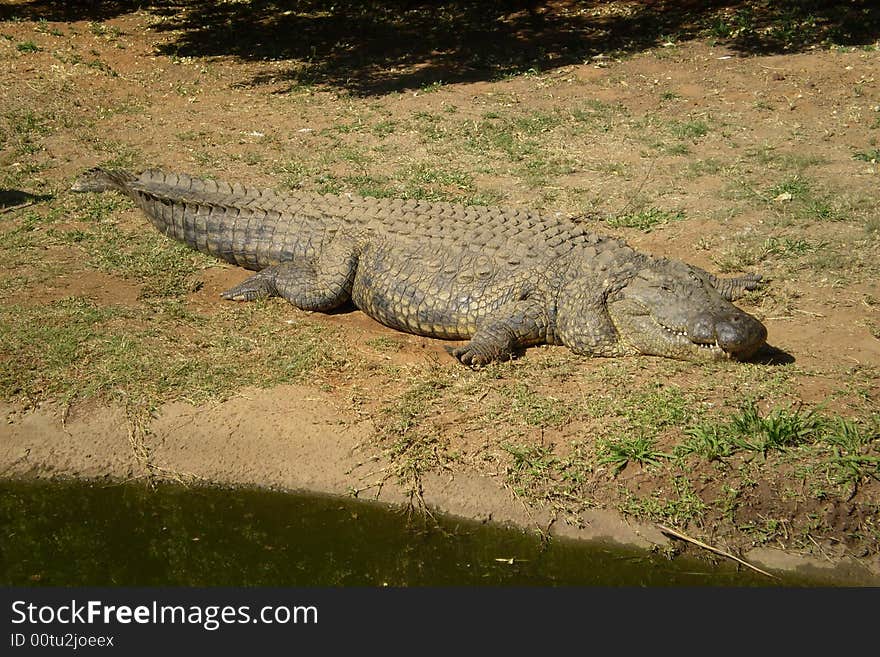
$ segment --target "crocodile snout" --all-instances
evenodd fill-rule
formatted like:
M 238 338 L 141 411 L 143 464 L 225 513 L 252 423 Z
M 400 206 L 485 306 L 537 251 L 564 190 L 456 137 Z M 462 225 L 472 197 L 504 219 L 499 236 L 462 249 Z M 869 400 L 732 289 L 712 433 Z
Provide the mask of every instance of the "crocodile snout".
M 702 314 L 695 317 L 691 321 L 688 333 L 692 341 L 701 344 L 716 344 L 733 357 L 741 360 L 746 359 L 753 355 L 765 342 L 767 335 L 766 327 L 759 321 L 750 315 L 741 312 L 720 315 Z

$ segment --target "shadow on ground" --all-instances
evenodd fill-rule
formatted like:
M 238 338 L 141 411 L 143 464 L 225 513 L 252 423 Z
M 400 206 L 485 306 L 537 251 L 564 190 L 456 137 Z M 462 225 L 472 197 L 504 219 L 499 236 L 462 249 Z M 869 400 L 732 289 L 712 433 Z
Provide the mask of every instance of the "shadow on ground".
M 768 344 L 765 344 L 750 360 L 751 362 L 766 365 L 787 365 L 796 362 L 795 357 L 782 349 Z
M 0 188 L 0 213 L 9 211 L 36 203 L 52 199 L 51 195 L 36 195 L 21 190 Z
M 416 88 L 431 84 L 489 80 L 533 70 L 544 71 L 570 64 L 580 64 L 599 55 L 626 55 L 666 43 L 697 37 L 714 39 L 745 55 L 792 52 L 818 45 L 862 46 L 875 44 L 880 34 L 880 1 L 854 0 L 847 2 L 743 0 L 609 2 L 600 0 L 453 0 L 442 2 L 407 0 L 332 2 L 317 0 L 241 0 L 237 2 L 142 0 L 77 3 L 42 0 L 25 0 L 0 8 L 0 19 L 43 19 L 51 21 L 105 20 L 141 9 L 165 18 L 152 29 L 173 35 L 173 40 L 158 47 L 161 54 L 194 57 L 233 56 L 246 60 L 283 60 L 291 65 L 267 76 L 258 76 L 243 83 L 249 85 L 282 81 L 291 87 L 325 83 L 363 96 Z

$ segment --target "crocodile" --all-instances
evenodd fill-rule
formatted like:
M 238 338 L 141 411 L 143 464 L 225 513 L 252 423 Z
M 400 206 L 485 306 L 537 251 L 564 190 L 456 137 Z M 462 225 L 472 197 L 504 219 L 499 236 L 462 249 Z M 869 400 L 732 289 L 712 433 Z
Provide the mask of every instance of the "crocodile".
M 527 347 L 543 343 L 565 345 L 577 354 L 611 357 L 641 354 L 697 361 L 748 360 L 765 343 L 767 332 L 762 322 L 731 303 L 763 283 L 758 274 L 723 279 L 683 262 L 638 252 L 620 240 L 592 232 L 579 220 L 514 208 L 301 192 L 284 193 L 152 169 L 140 173 L 94 168 L 82 175 L 71 188 L 78 192 L 118 191 L 132 199 L 159 231 L 202 252 L 257 272 L 221 295 L 228 300 L 247 301 L 278 295 L 302 310 L 328 312 L 350 302 L 373 319 L 394 329 L 438 339 L 469 341 L 449 350 L 464 365 L 479 366 L 517 356 Z

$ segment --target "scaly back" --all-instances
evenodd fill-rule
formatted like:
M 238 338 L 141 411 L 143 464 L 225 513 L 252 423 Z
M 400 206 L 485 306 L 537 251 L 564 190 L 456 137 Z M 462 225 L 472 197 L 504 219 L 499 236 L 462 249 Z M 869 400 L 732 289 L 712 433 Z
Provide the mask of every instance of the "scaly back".
M 285 232 L 285 223 L 292 222 L 299 229 L 314 229 L 319 223 L 329 236 L 345 227 L 409 243 L 418 243 L 421 251 L 456 249 L 516 262 L 523 261 L 549 262 L 579 247 L 588 247 L 599 251 L 620 248 L 621 242 L 592 233 L 567 217 L 543 215 L 529 210 L 494 206 L 466 206 L 452 203 L 366 197 L 353 194 L 279 193 L 275 191 L 150 169 L 136 176 L 128 172 L 94 169 L 84 175 L 72 188 L 77 191 L 98 191 L 116 189 L 132 197 L 150 216 L 153 205 L 178 205 L 196 208 L 211 207 L 223 209 L 230 215 L 254 217 Z

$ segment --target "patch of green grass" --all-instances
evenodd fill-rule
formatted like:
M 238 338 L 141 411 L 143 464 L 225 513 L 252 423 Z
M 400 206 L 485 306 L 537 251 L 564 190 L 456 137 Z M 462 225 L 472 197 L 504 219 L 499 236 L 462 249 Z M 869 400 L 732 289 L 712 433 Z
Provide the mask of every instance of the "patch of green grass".
M 511 421 L 538 427 L 557 427 L 569 422 L 574 412 L 570 404 L 553 396 L 547 396 L 537 393 L 525 383 L 519 381 L 512 386 L 501 388 L 502 402 L 496 412 Z
M 624 105 L 607 103 L 596 99 L 589 99 L 581 106 L 571 110 L 570 115 L 576 124 L 580 124 L 592 130 L 597 130 L 604 133 L 611 131 L 617 121 L 629 115 Z
M 775 237 L 769 237 L 756 243 L 750 240 L 739 241 L 734 247 L 724 250 L 715 260 L 722 272 L 740 271 L 766 261 L 775 255 L 784 255 L 789 253 L 780 239 Z M 798 244 L 804 241 L 799 239 Z
M 7 297 L 7 293 L 11 292 L 15 293 L 21 290 L 28 289 L 32 282 L 27 276 L 21 275 L 13 275 L 0 278 L 0 299 L 3 299 Z
M 4 113 L 0 125 L 0 145 L 9 148 L 18 155 L 31 155 L 42 149 L 41 138 L 47 136 L 53 132 L 52 121 L 51 117 L 40 114 L 32 110 L 11 110 Z
M 257 166 L 262 164 L 265 162 L 266 158 L 265 154 L 259 151 L 247 151 L 241 155 L 240 159 L 246 164 L 253 166 Z
M 672 489 L 668 495 L 663 489 L 657 490 L 648 497 L 639 498 L 627 489 L 622 489 L 626 499 L 619 505 L 620 512 L 642 519 L 663 522 L 674 526 L 683 527 L 689 523 L 700 520 L 709 508 L 707 504 L 697 495 L 687 478 L 679 476 L 672 479 Z
M 99 119 L 104 120 L 117 115 L 138 115 L 143 113 L 147 109 L 147 105 L 140 99 L 134 96 L 130 95 L 124 99 L 108 107 L 101 106 L 96 108 L 96 115 Z M 188 132 L 178 133 L 178 139 Z M 208 134 L 206 131 L 200 131 L 204 137 Z
M 124 197 L 118 194 L 68 194 L 67 199 L 68 203 L 64 208 L 74 219 L 96 225 L 104 221 L 109 221 L 116 215 L 127 208 L 132 207 L 132 203 Z
M 19 52 L 24 53 L 31 53 L 40 52 L 42 49 L 35 43 L 31 41 L 26 41 L 17 44 L 16 48 Z
M 432 93 L 438 91 L 444 87 L 442 80 L 438 80 L 433 82 L 422 85 L 419 91 L 424 94 Z
M 57 261 L 46 257 L 45 248 L 57 243 L 54 226 L 63 217 L 66 210 L 63 205 L 53 205 L 54 198 L 45 204 L 40 204 L 9 216 L 12 220 L 9 226 L 4 226 L 3 238 L 0 242 L 0 251 L 3 255 L 5 265 L 14 269 L 18 266 L 27 265 L 46 271 L 59 269 Z
M 772 146 L 766 144 L 756 148 L 746 149 L 746 155 L 753 158 L 762 165 L 770 167 L 774 169 L 789 170 L 794 170 L 801 174 L 807 168 L 823 164 L 827 162 L 826 158 L 817 155 L 786 152 L 779 152 Z
M 86 63 L 86 66 L 92 69 L 99 71 L 108 75 L 111 77 L 118 77 L 118 73 L 108 64 L 97 58 Z M 178 90 L 179 93 L 179 87 Z
M 301 187 L 303 183 L 312 173 L 312 169 L 300 158 L 292 158 L 279 161 L 273 168 L 272 173 L 280 178 L 280 183 L 283 188 L 292 189 L 297 189 Z
M 797 258 L 804 255 L 819 252 L 826 253 L 829 246 L 826 242 L 811 242 L 802 238 L 780 237 L 772 236 L 757 242 L 749 239 L 739 240 L 735 245 L 724 250 L 713 259 L 721 272 L 726 273 L 745 270 L 756 265 L 761 264 L 772 258 Z
M 650 385 L 634 391 L 625 390 L 627 381 L 618 379 L 618 374 L 608 377 L 603 377 L 603 385 L 620 391 L 613 395 L 596 395 L 585 401 L 585 411 L 588 416 L 604 418 L 603 423 L 605 435 L 622 433 L 655 439 L 661 432 L 687 423 L 696 409 L 692 396 L 675 385 Z
M 374 176 L 367 174 L 360 174 L 362 175 L 347 176 L 343 179 L 347 187 L 354 190 L 358 195 L 380 198 L 394 197 L 400 195 L 390 185 L 389 178 L 382 176 Z M 415 194 L 411 198 L 418 198 Z
M 314 177 L 315 190 L 320 194 L 338 194 L 346 192 L 353 192 L 362 196 L 381 198 L 400 196 L 400 193 L 391 187 L 391 182 L 387 177 L 364 174 L 351 175 L 342 177 L 331 174 L 322 174 Z M 287 181 L 287 185 L 295 185 L 292 179 Z
M 642 435 L 630 437 L 602 438 L 597 442 L 599 458 L 597 462 L 600 465 L 613 465 L 615 475 L 625 468 L 631 462 L 644 466 L 658 467 L 662 465 L 661 460 L 670 456 L 656 449 L 656 439 Z
M 673 221 L 679 221 L 685 219 L 685 214 L 683 210 L 666 210 L 654 207 L 651 207 L 640 211 L 628 213 L 609 218 L 604 221 L 613 228 L 635 228 L 645 232 L 649 232 L 658 226 L 667 224 Z
M 442 115 L 424 111 L 415 111 L 412 116 L 415 127 L 424 142 L 438 142 L 446 139 L 449 132 Z
M 641 430 L 656 432 L 667 427 L 679 426 L 688 420 L 693 407 L 692 403 L 679 387 L 672 385 L 665 385 L 628 395 L 623 401 L 622 406 L 623 413 L 631 425 Z
M 142 167 L 145 160 L 144 155 L 138 147 L 132 144 L 126 142 L 110 139 L 99 138 L 94 139 L 91 143 L 95 149 L 105 154 L 100 163 L 104 168 L 114 168 L 133 169 Z
M 449 387 L 449 382 L 444 378 L 438 378 L 435 373 L 434 377 L 426 377 L 416 381 L 401 395 L 389 405 L 385 406 L 382 411 L 382 415 L 385 419 L 383 426 L 383 432 L 390 435 L 401 436 L 416 429 L 418 425 L 418 420 L 424 416 L 428 410 L 428 405 L 439 397 L 441 393 Z
M 162 297 L 177 296 L 193 292 L 201 287 L 201 283 L 195 275 L 197 271 L 216 262 L 213 258 L 199 254 L 185 245 L 153 232 L 131 235 L 108 227 L 79 240 L 90 254 L 89 262 L 99 269 L 140 282 L 143 286 L 141 294 L 145 297 Z
M 760 453 L 765 456 L 772 451 L 783 451 L 817 441 L 822 436 L 828 420 L 814 412 L 797 409 L 774 409 L 762 416 L 754 404 L 747 404 L 726 422 L 712 420 L 695 424 L 685 430 L 686 439 L 676 448 L 675 453 L 679 458 L 694 454 L 710 460 L 717 460 L 729 457 L 740 451 Z
M 530 114 L 514 116 L 503 116 L 494 112 L 486 113 L 481 121 L 465 124 L 462 131 L 465 145 L 473 152 L 485 155 L 494 151 L 503 154 L 512 162 L 519 162 L 542 151 L 543 145 L 539 137 L 555 128 L 562 120 L 558 114 L 537 111 Z
M 511 456 L 511 462 L 507 470 L 507 478 L 509 483 L 518 495 L 535 495 L 537 491 L 543 491 L 556 470 L 557 460 L 551 447 L 532 445 L 520 445 L 504 443 L 500 447 Z
M 530 136 L 536 136 L 548 132 L 560 124 L 562 120 L 558 114 L 554 113 L 538 111 L 533 111 L 532 113 L 512 118 L 509 123 L 514 129 L 520 133 Z
M 482 190 L 466 195 L 460 198 L 458 202 L 464 205 L 472 205 L 491 206 L 500 204 L 504 198 L 503 194 L 495 190 Z
M 706 29 L 709 36 L 721 39 L 725 39 L 734 35 L 739 28 L 735 22 L 735 16 L 719 15 L 715 15 Z
M 695 141 L 705 136 L 709 133 L 710 129 L 709 125 L 703 120 L 691 120 L 682 122 L 674 122 L 669 126 L 669 130 L 672 135 L 680 139 L 685 139 Z
M 90 31 L 93 35 L 106 38 L 109 40 L 116 39 L 124 33 L 117 26 L 110 26 L 97 22 L 90 22 L 88 26 Z
M 454 456 L 448 453 L 447 441 L 434 430 L 429 423 L 422 422 L 442 392 L 450 387 L 450 380 L 437 368 L 432 368 L 420 377 L 401 394 L 383 407 L 374 419 L 385 448 L 386 455 L 393 465 L 385 478 L 393 477 L 408 490 L 411 503 L 415 503 L 424 509 L 424 501 L 421 495 L 421 477 L 426 472 L 440 467 Z
M 50 28 L 47 20 L 42 18 L 38 20 L 37 24 L 34 28 L 36 32 L 43 34 L 48 34 L 54 36 L 64 36 L 62 31 L 56 27 Z
M 874 149 L 869 150 L 856 152 L 852 157 L 857 160 L 873 163 L 875 164 L 880 162 L 880 149 Z
M 674 144 L 665 148 L 665 152 L 669 155 L 687 155 L 690 153 L 690 149 L 687 145 L 682 143 L 677 143 L 679 144 Z
M 120 311 L 116 309 L 100 308 L 86 299 L 71 297 L 37 308 L 6 304 L 0 310 L 0 324 L 4 337 L 0 352 L 5 357 L 0 360 L 0 393 L 6 399 L 25 399 L 32 403 L 54 395 L 75 396 L 82 386 L 64 385 L 76 377 L 76 371 L 86 363 L 84 346 L 98 335 L 96 326 L 106 322 Z M 87 386 L 84 396 L 94 395 L 94 390 Z
M 796 175 L 795 177 L 787 179 L 769 189 L 767 196 L 772 199 L 782 196 L 786 196 L 790 199 L 805 201 L 812 197 L 812 191 L 811 184 L 805 179 Z
M 843 218 L 829 195 L 821 195 L 814 189 L 814 185 L 809 181 L 801 176 L 795 176 L 785 180 L 770 188 L 765 197 L 774 209 L 782 216 L 790 215 L 801 221 L 835 221 Z
M 829 478 L 836 484 L 855 486 L 868 477 L 880 481 L 880 452 L 870 449 L 880 441 L 880 416 L 874 416 L 873 421 L 862 425 L 850 419 L 838 418 L 832 422 L 822 434 L 821 440 L 832 452 L 825 460 Z
M 510 70 L 507 70 L 501 73 L 494 78 L 495 81 L 506 81 L 518 78 L 526 78 L 535 77 L 541 75 L 541 71 L 534 67 L 530 67 L 527 69 L 517 67 Z
M 370 132 L 374 137 L 382 138 L 394 133 L 399 129 L 398 122 L 390 119 L 378 122 L 370 127 Z
M 761 519 L 749 522 L 739 525 L 739 529 L 751 536 L 755 544 L 764 545 L 774 540 L 782 538 L 785 534 L 785 521 L 780 519 L 772 518 L 761 518 Z
M 7 305 L 0 308 L 0 329 L 5 337 L 0 349 L 0 396 L 33 404 L 46 399 L 65 401 L 92 399 L 117 402 L 143 419 L 162 402 L 181 398 L 197 403 L 216 398 L 247 385 L 267 386 L 298 380 L 317 371 L 339 369 L 349 361 L 328 337 L 327 330 L 309 326 L 284 324 L 277 316 L 266 322 L 253 321 L 254 308 L 230 307 L 231 317 L 252 318 L 230 323 L 217 316 L 210 321 L 190 313 L 175 311 L 173 304 L 160 303 L 149 306 L 100 306 L 85 297 L 70 297 L 41 306 Z M 254 304 L 264 310 L 268 304 Z
M 130 206 L 129 202 L 114 195 L 89 194 L 74 197 L 70 213 L 81 221 L 89 222 L 86 227 L 60 232 L 52 230 L 49 235 L 62 243 L 74 244 L 82 248 L 90 265 L 100 270 L 142 283 L 142 297 L 170 297 L 182 295 L 198 289 L 200 283 L 195 276 L 196 272 L 215 263 L 215 259 L 197 252 L 183 244 L 163 236 L 148 226 L 132 233 L 119 228 L 112 218 L 121 208 Z
M 76 52 L 65 52 L 57 50 L 52 53 L 53 57 L 63 64 L 74 65 L 80 64 L 84 61 L 82 55 Z
M 361 195 L 382 198 L 390 197 L 434 201 L 450 201 L 468 204 L 492 204 L 499 200 L 500 196 L 490 191 L 475 192 L 471 175 L 459 170 L 432 166 L 425 163 L 421 163 L 400 169 L 391 178 L 379 175 L 361 174 L 342 176 L 323 174 L 314 178 L 318 192 L 335 194 L 352 191 Z M 276 173 L 282 174 L 285 186 L 295 188 L 302 186 L 313 171 L 304 164 L 293 162 L 276 167 Z
M 428 200 L 449 200 L 455 197 L 455 192 L 450 193 L 450 190 L 473 191 L 473 180 L 471 175 L 460 170 L 432 167 L 424 163 L 420 163 L 400 170 L 395 174 L 397 179 L 404 183 L 405 187 L 401 196 L 408 198 L 418 198 Z
M 519 170 L 519 175 L 529 187 L 533 188 L 546 187 L 551 179 L 560 175 L 565 175 L 574 171 L 573 167 L 565 160 L 553 158 L 546 158 L 536 154 L 535 156 L 524 161 L 523 165 Z
M 365 342 L 366 345 L 382 353 L 394 353 L 400 351 L 404 345 L 400 340 L 384 336 L 380 336 L 375 338 L 370 339 Z
M 323 130 L 318 133 L 322 135 L 345 134 L 355 134 L 364 132 L 368 126 L 359 117 L 356 120 L 350 123 L 337 123 Z
M 814 252 L 826 247 L 827 243 L 822 242 L 814 243 L 801 238 L 795 238 L 785 237 L 781 238 L 771 237 L 765 241 L 764 246 L 768 255 L 796 256 Z
M 726 165 L 719 160 L 714 158 L 706 158 L 708 159 L 690 161 L 687 165 L 689 174 L 694 176 L 715 175 L 724 171 Z
M 355 165 L 362 170 L 366 170 L 366 166 L 369 161 L 369 157 L 358 147 L 347 145 L 338 145 L 334 151 L 334 156 L 337 161 L 343 161 Z
M 204 141 L 209 133 L 204 130 L 186 130 L 176 133 L 176 138 L 184 142 L 197 142 Z
M 816 436 L 823 426 L 823 419 L 811 411 L 804 412 L 800 410 L 774 409 L 763 417 L 754 404 L 743 408 L 732 420 L 730 426 L 732 440 L 741 448 L 766 454 L 772 450 L 781 451 L 807 443 Z
M 851 52 L 855 50 L 851 45 L 853 41 L 853 30 L 864 30 L 861 26 L 855 27 L 851 21 L 828 20 L 822 11 L 816 11 L 817 3 L 782 2 L 740 7 L 736 9 L 725 8 L 718 12 L 708 12 L 702 22 L 704 33 L 711 38 L 758 45 L 763 48 L 785 51 L 793 51 L 820 45 L 833 48 L 843 52 Z M 873 48 L 874 44 L 869 43 L 868 47 Z

